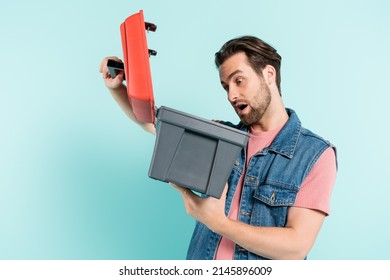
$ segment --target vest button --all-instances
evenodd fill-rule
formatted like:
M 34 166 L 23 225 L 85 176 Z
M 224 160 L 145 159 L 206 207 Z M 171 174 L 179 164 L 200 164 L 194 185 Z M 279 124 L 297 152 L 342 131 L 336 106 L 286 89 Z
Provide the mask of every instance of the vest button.
M 273 191 L 270 198 L 271 202 L 274 202 L 276 197 L 276 195 L 275 191 Z

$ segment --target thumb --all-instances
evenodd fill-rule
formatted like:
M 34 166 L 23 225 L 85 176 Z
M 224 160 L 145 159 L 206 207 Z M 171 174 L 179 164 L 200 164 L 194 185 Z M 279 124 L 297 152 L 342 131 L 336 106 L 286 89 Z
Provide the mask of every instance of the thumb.
M 225 199 L 226 200 L 228 188 L 228 183 L 226 183 L 223 191 L 221 195 L 221 199 Z
M 180 192 L 183 197 L 187 192 L 191 191 L 183 187 L 177 185 L 173 183 L 169 182 L 168 184 L 172 186 Z

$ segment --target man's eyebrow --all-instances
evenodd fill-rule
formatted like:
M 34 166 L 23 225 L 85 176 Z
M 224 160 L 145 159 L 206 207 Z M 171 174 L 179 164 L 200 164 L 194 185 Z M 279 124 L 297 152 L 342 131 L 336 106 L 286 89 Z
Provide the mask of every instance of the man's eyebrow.
M 238 69 L 234 71 L 230 74 L 229 75 L 226 82 L 229 82 L 232 77 L 238 73 L 243 73 L 243 71 L 239 69 Z M 226 85 L 226 84 L 225 82 L 221 80 L 222 81 L 220 81 L 223 87 L 227 86 Z
M 238 69 L 234 71 L 230 74 L 229 75 L 227 81 L 229 81 L 232 77 L 238 73 L 242 73 L 243 71 L 239 69 Z

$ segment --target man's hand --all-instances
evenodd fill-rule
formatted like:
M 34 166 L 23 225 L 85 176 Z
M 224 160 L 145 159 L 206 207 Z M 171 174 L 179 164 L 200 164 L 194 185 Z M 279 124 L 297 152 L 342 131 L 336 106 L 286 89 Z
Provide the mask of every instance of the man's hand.
M 119 62 L 123 62 L 118 57 L 112 56 L 104 58 L 100 65 L 99 72 L 103 74 L 102 75 L 104 81 L 107 88 L 115 90 L 121 87 L 123 83 L 124 79 L 124 72 L 122 72 L 122 71 L 117 74 L 115 78 L 112 78 L 108 70 L 107 63 L 108 59 L 114 60 Z
M 204 224 L 213 231 L 218 232 L 221 230 L 228 219 L 225 213 L 225 206 L 227 190 L 228 185 L 226 184 L 223 192 L 220 199 L 218 199 L 211 197 L 206 198 L 202 198 L 197 195 L 190 190 L 176 185 L 172 183 L 169 183 L 179 191 L 183 198 L 184 203 L 187 213 L 194 218 L 200 222 Z
M 146 131 L 156 136 L 156 130 L 153 123 L 143 123 L 138 121 L 135 116 L 131 105 L 128 98 L 126 86 L 123 84 L 124 78 L 124 72 L 119 72 L 114 79 L 112 78 L 108 71 L 107 62 L 109 59 L 117 61 L 122 62 L 119 58 L 114 56 L 110 56 L 103 59 L 103 61 L 101 62 L 99 70 L 102 75 L 105 84 L 111 94 L 120 107 L 123 111 L 129 118 L 140 126 Z

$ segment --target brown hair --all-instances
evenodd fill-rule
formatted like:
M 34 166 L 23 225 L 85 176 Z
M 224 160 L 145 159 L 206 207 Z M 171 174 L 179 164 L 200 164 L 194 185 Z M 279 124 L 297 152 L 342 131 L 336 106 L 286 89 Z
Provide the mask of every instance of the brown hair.
M 262 71 L 266 65 L 270 65 L 274 67 L 276 71 L 276 82 L 280 95 L 281 91 L 280 85 L 281 81 L 280 69 L 281 65 L 281 57 L 274 48 L 265 42 L 260 39 L 256 37 L 250 36 L 243 36 L 227 41 L 215 55 L 215 63 L 218 68 L 229 58 L 233 55 L 240 52 L 244 52 L 246 55 L 251 66 L 258 74 L 262 76 Z

